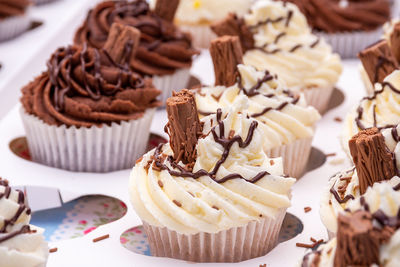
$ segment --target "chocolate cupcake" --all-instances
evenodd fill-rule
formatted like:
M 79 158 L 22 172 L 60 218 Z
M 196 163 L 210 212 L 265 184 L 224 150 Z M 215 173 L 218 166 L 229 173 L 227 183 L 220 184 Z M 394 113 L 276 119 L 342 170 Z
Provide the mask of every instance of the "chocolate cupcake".
M 295 3 L 306 16 L 309 24 L 317 35 L 326 39 L 332 46 L 334 51 L 339 53 L 342 57 L 347 58 L 356 57 L 357 53 L 367 45 L 378 40 L 382 32 L 382 26 L 390 19 L 391 13 L 390 0 L 283 0 L 285 1 Z
M 140 36 L 140 32 L 132 27 L 114 23 L 102 50 L 85 46 L 71 46 L 60 48 L 53 54 L 47 64 L 48 69 L 23 88 L 21 101 L 23 106 L 21 113 L 27 135 L 28 143 L 33 160 L 51 166 L 74 171 L 101 172 L 113 171 L 131 167 L 135 159 L 145 152 L 149 135 L 149 130 L 155 109 L 161 103 L 156 99 L 160 92 L 152 84 L 151 80 L 131 71 L 128 64 L 131 58 L 136 52 Z
M 29 0 L 0 0 L 0 41 L 4 41 L 15 37 L 21 34 L 27 30 L 30 26 L 30 22 L 29 18 L 27 14 L 28 8 L 31 3 Z
M 131 59 L 130 66 L 134 71 L 153 78 L 153 84 L 162 91 L 161 99 L 163 103 L 171 94 L 172 90 L 179 90 L 186 87 L 189 77 L 189 72 L 192 62 L 193 56 L 199 53 L 193 48 L 190 35 L 182 32 L 171 22 L 173 18 L 176 10 L 168 6 L 168 2 L 160 1 L 154 12 L 149 7 L 146 1 L 142 0 L 134 1 L 107 1 L 99 4 L 89 12 L 85 21 L 75 34 L 75 44 L 81 45 L 86 42 L 90 47 L 101 48 L 104 44 L 106 40 L 112 23 L 116 22 L 135 27 L 141 31 L 141 37 L 136 57 Z

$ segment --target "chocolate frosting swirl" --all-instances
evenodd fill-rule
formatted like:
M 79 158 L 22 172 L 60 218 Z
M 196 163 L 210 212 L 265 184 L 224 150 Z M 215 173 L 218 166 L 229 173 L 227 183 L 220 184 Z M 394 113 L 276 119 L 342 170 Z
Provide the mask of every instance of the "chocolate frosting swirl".
M 142 74 L 151 75 L 160 75 L 171 74 L 177 69 L 190 67 L 192 63 L 192 57 L 199 52 L 192 47 L 191 36 L 188 34 L 180 32 L 178 28 L 170 22 L 158 17 L 154 12 L 150 10 L 149 5 L 143 0 L 129 1 L 110 1 L 102 2 L 89 12 L 87 18 L 82 26 L 77 30 L 74 40 L 75 44 L 82 44 L 86 42 L 91 46 L 98 48 L 103 47 L 108 35 L 112 23 L 117 22 L 126 25 L 133 26 L 141 31 L 141 38 L 136 57 L 130 61 L 132 69 Z
M 146 108 L 158 107 L 160 103 L 155 98 L 161 93 L 152 84 L 151 79 L 143 78 L 139 75 L 130 71 L 128 66 L 122 66 L 114 62 L 105 50 L 101 49 L 88 48 L 84 46 L 69 46 L 65 48 L 59 48 L 51 57 L 47 64 L 48 70 L 37 77 L 21 90 L 23 94 L 21 101 L 26 112 L 35 115 L 49 125 L 59 125 L 64 124 L 70 126 L 89 127 L 103 123 L 110 123 L 130 120 L 142 117 Z
M 0 0 L 0 20 L 8 17 L 22 15 L 25 13 L 26 8 L 30 5 L 30 1 L 28 0 Z
M 353 31 L 372 31 L 385 23 L 390 17 L 390 6 L 388 0 L 315 0 L 282 0 L 295 3 L 307 18 L 308 22 L 313 29 L 330 33 Z

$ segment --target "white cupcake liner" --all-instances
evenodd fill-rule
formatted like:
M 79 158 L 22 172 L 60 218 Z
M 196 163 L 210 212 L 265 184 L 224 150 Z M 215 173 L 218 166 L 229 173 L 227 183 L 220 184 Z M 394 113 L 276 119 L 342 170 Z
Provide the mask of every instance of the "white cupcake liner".
M 119 123 L 112 123 L 111 125 L 103 124 L 102 127 L 93 126 L 89 128 L 83 127 L 78 128 L 74 126 L 68 128 L 66 125 L 58 126 L 46 124 L 36 116 L 28 114 L 21 107 L 20 112 L 26 133 L 29 148 L 32 160 L 49 166 L 76 172 L 109 172 L 118 170 L 131 168 L 134 164 L 135 160 L 144 154 L 148 144 L 149 132 L 153 116 L 155 112 L 155 108 L 146 110 L 143 117 L 137 120 L 125 121 Z
M 296 141 L 290 144 L 281 146 L 265 151 L 269 158 L 273 158 L 282 157 L 284 169 L 285 174 L 295 178 L 300 179 L 304 172 L 308 162 L 309 157 L 311 152 L 313 136 L 308 138 L 303 138 Z
M 176 73 L 169 75 L 155 75 L 152 77 L 153 85 L 158 89 L 162 91 L 161 95 L 159 96 L 159 100 L 163 101 L 162 102 L 162 106 L 165 106 L 166 100 L 171 96 L 173 91 L 179 91 L 186 88 L 190 79 L 190 69 L 188 68 L 184 68 L 186 69 L 181 69 L 174 72 Z
M 302 91 L 304 94 L 307 104 L 312 106 L 317 109 L 320 114 L 322 114 L 327 110 L 329 103 L 331 97 L 334 90 L 334 87 L 322 88 L 314 87 L 312 88 L 308 88 Z
M 11 17 L 1 20 L 0 21 L 0 41 L 5 41 L 16 37 L 24 32 L 28 30 L 31 24 L 29 16 L 27 14 L 23 14 L 25 15 L 22 15 Z
M 192 43 L 194 47 L 201 49 L 208 49 L 212 40 L 218 37 L 217 36 L 212 30 L 211 31 L 210 25 L 186 25 L 178 24 L 180 28 L 182 31 L 190 33 L 192 36 Z
M 238 262 L 262 256 L 266 254 L 278 244 L 279 233 L 287 210 L 283 209 L 278 212 L 275 219 L 271 218 L 265 218 L 259 221 L 253 221 L 242 227 L 237 227 L 215 233 L 200 233 L 192 235 L 181 234 L 168 229 L 150 225 L 144 222 L 143 226 L 149 241 L 151 252 L 153 256 L 162 257 L 166 257 L 194 262 Z
M 339 53 L 342 58 L 356 58 L 358 53 L 369 45 L 377 41 L 381 38 L 383 31 L 381 26 L 376 30 L 367 32 L 365 31 L 346 32 L 340 33 L 335 33 L 313 32 L 318 36 L 325 39 L 332 47 L 333 51 Z

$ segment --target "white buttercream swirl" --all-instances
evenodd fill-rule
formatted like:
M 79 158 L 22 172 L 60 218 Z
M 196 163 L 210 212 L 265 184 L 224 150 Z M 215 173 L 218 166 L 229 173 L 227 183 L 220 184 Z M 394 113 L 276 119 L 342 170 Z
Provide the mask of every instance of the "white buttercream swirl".
M 249 102 L 248 108 L 242 111 L 250 115 L 261 113 L 266 109 L 271 108 L 271 110 L 255 118 L 259 123 L 258 127 L 262 132 L 265 139 L 264 146 L 264 151 L 283 145 L 289 144 L 299 139 L 313 136 L 315 123 L 320 119 L 320 115 L 316 109 L 307 105 L 303 94 L 295 96 L 289 91 L 285 89 L 275 76 L 265 71 L 257 71 L 253 66 L 238 65 L 242 85 L 245 89 L 241 91 L 241 86 L 237 83 L 230 87 L 220 86 L 204 87 L 199 89 L 196 94 L 196 103 L 200 114 L 206 114 L 215 112 L 220 107 L 227 108 L 233 105 L 238 98 L 247 97 Z M 261 83 L 259 88 L 256 90 L 257 94 L 253 96 L 249 95 L 250 89 L 257 85 L 261 80 L 269 75 L 269 79 Z M 276 109 L 286 103 L 287 103 L 281 110 Z
M 0 180 L 0 229 L 3 229 L 5 221 L 12 221 L 13 218 L 20 213 L 15 222 L 7 226 L 5 231 L 0 233 L 0 240 L 6 237 L 6 241 L 0 241 L 0 266 L 5 267 L 43 267 L 46 265 L 48 254 L 48 248 L 47 243 L 44 238 L 42 229 L 31 226 L 27 228 L 31 217 L 29 208 L 24 200 L 23 193 L 10 188 L 6 182 Z M 29 230 L 20 233 L 24 227 Z M 9 238 L 7 238 L 17 232 L 19 233 Z
M 245 22 L 251 29 L 254 34 L 255 46 L 271 52 L 266 53 L 257 49 L 253 49 L 246 52 L 244 56 L 244 60 L 245 64 L 252 65 L 261 70 L 269 70 L 274 73 L 277 73 L 281 81 L 294 90 L 304 90 L 308 88 L 332 88 L 337 82 L 342 71 L 342 67 L 340 58 L 338 54 L 333 53 L 331 47 L 322 39 L 320 39 L 312 33 L 305 17 L 294 4 L 277 1 L 267 0 L 258 0 L 251 8 L 251 12 L 244 16 Z M 270 23 L 265 23 L 268 19 Z M 255 27 L 261 23 L 263 25 Z M 279 52 L 272 53 L 275 50 Z
M 192 234 L 201 232 L 214 233 L 234 227 L 240 227 L 250 222 L 259 220 L 266 216 L 272 219 L 281 211 L 290 206 L 290 191 L 296 179 L 283 177 L 282 164 L 281 159 L 269 159 L 263 151 L 263 142 L 264 138 L 260 129 L 256 127 L 251 141 L 248 146 L 241 148 L 237 142 L 233 143 L 226 161 L 220 167 L 215 176 L 216 181 L 206 175 L 197 179 L 172 176 L 167 170 L 157 171 L 151 167 L 146 170 L 146 165 L 153 162 L 154 150 L 144 155 L 142 160 L 133 168 L 130 179 L 130 194 L 133 207 L 143 221 L 155 226 L 167 228 L 181 233 Z M 217 122 L 217 115 L 213 114 L 202 119 L 204 123 L 203 132 L 206 136 L 198 140 L 197 149 L 197 158 L 192 173 L 202 170 L 210 172 L 221 158 L 225 148 L 216 142 L 213 135 L 210 131 L 214 129 L 216 133 L 220 134 L 220 127 Z M 250 133 L 251 126 L 256 121 L 239 112 L 249 103 L 243 98 L 227 111 L 222 113 L 222 122 L 224 126 L 224 136 L 228 137 L 231 132 L 245 140 Z M 233 173 L 240 174 L 244 179 L 237 178 L 221 183 L 215 182 Z M 169 143 L 162 146 L 162 153 L 167 157 L 173 155 Z M 247 182 L 265 170 L 269 173 L 254 183 Z M 170 169 L 174 169 L 166 158 L 164 162 Z

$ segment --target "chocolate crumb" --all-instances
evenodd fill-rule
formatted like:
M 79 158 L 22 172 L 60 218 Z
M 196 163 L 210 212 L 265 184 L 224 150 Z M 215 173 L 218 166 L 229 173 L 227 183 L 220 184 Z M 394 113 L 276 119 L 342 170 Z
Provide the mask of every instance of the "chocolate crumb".
M 213 205 L 212 208 L 218 210 L 220 209 L 216 206 L 214 205 Z
M 311 211 L 313 209 L 310 207 L 304 207 L 304 212 L 307 213 Z
M 158 184 L 162 189 L 164 185 L 162 181 L 160 180 L 158 180 Z
M 49 249 L 49 253 L 54 253 L 58 251 L 58 248 L 57 247 Z
M 141 157 L 136 160 L 136 164 L 139 164 L 143 159 L 143 157 Z
M 319 245 L 320 244 L 324 242 L 323 239 L 321 239 L 317 241 L 315 240 L 317 239 L 311 239 L 316 241 L 311 241 L 313 242 L 312 244 L 300 243 L 296 243 L 296 245 L 297 247 L 308 248 L 312 249 Z
M 182 207 L 182 205 L 179 201 L 175 200 L 173 200 L 173 203 L 179 207 Z
M 109 234 L 108 234 L 101 236 L 94 239 L 93 240 L 94 243 L 107 239 L 110 237 Z
M 273 166 L 275 164 L 274 160 L 271 159 L 270 161 L 270 165 Z
M 336 156 L 336 153 L 329 153 L 324 155 L 327 157 L 331 157 Z
M 267 267 L 267 264 L 260 264 L 259 267 Z
M 235 131 L 234 130 L 230 130 L 228 137 L 228 139 L 232 139 L 234 137 L 235 133 Z
M 334 121 L 338 122 L 342 122 L 343 120 L 343 119 L 339 117 L 335 117 L 334 120 Z

